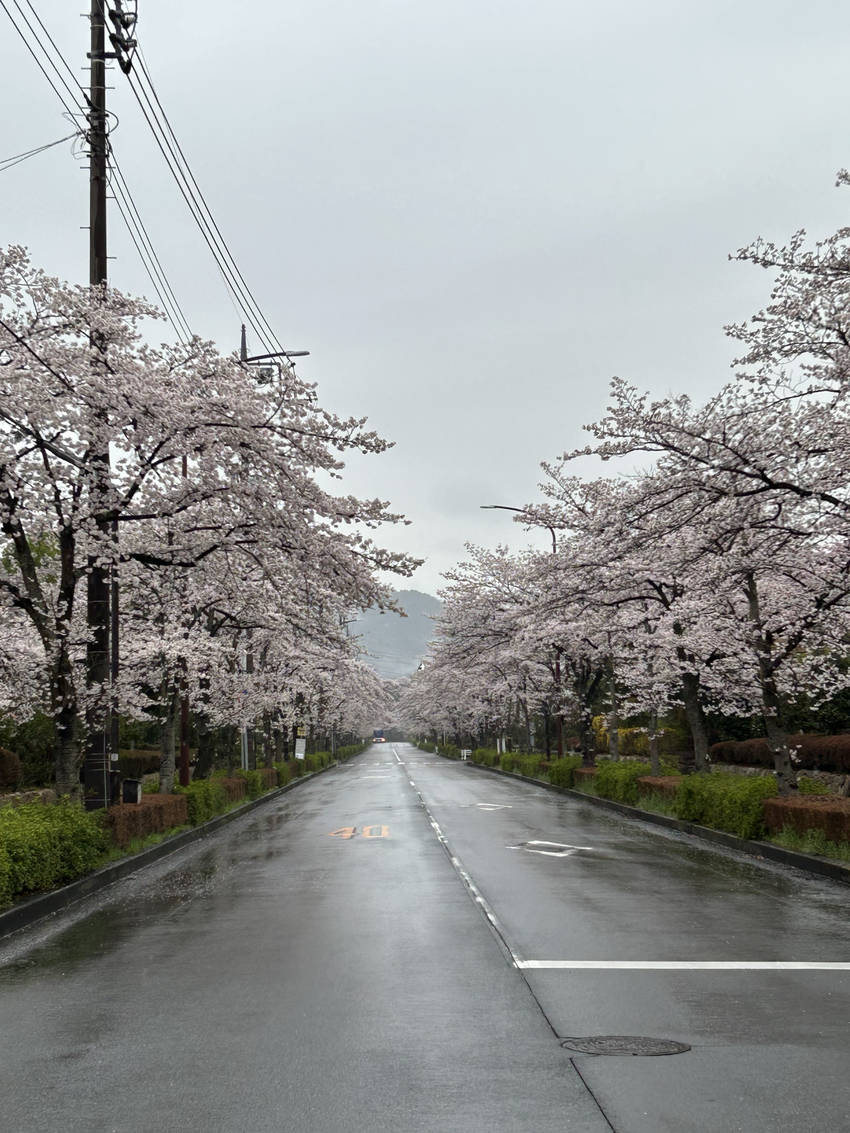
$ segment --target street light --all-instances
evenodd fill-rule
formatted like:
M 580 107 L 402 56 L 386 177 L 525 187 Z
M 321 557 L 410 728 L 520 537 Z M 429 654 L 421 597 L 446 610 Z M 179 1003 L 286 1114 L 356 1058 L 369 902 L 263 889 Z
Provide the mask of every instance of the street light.
M 557 750 L 558 758 L 563 758 L 564 753 L 563 744 L 563 722 L 560 707 L 561 683 L 560 650 L 556 645 L 555 650 L 555 660 L 554 671 L 556 688 L 559 701 L 556 714 L 557 732 Z M 508 505 L 492 504 L 494 505 L 479 505 L 481 510 L 508 510 L 522 514 L 528 514 L 527 509 Z M 557 555 L 557 538 L 555 528 L 551 525 L 539 520 L 533 520 L 529 517 L 530 525 L 536 522 L 539 526 L 544 526 L 549 530 L 552 540 L 552 554 Z

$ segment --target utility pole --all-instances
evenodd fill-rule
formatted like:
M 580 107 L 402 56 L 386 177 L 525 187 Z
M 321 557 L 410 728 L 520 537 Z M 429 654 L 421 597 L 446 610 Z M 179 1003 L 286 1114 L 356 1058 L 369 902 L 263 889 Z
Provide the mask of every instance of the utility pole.
M 87 621 L 89 636 L 86 662 L 89 693 L 99 693 L 96 702 L 87 709 L 87 745 L 83 775 L 84 800 L 87 809 L 98 809 L 109 805 L 112 737 L 111 717 L 105 698 L 110 668 L 117 664 L 117 632 L 110 635 L 111 623 L 117 620 L 117 600 L 110 601 L 110 591 L 117 589 L 117 579 L 110 585 L 108 572 L 96 555 L 91 555 L 87 578 Z M 90 166 L 89 253 L 89 281 L 93 296 L 102 290 L 107 283 L 107 230 L 106 219 L 107 160 L 106 67 L 104 0 L 91 0 L 90 21 L 90 83 L 87 136 Z M 108 439 L 103 447 L 97 446 L 91 458 L 90 498 L 94 509 L 103 512 L 107 509 L 110 479 Z M 105 344 L 101 336 L 95 332 L 91 337 L 93 367 L 103 365 Z M 96 424 L 105 423 L 104 415 L 99 415 Z M 99 523 L 101 534 L 106 528 Z
M 91 469 L 90 496 L 93 507 L 104 518 L 98 521 L 99 535 L 109 532 L 112 544 L 112 570 L 107 570 L 95 554 L 90 557 L 87 581 L 87 623 L 89 634 L 86 665 L 87 687 L 98 697 L 87 713 L 87 747 L 83 771 L 84 800 L 87 809 L 97 809 L 110 805 L 110 767 L 119 754 L 119 717 L 117 709 L 117 684 L 119 669 L 118 519 L 111 496 L 109 433 L 105 430 L 103 446 L 96 445 L 90 460 Z M 90 203 L 89 212 L 89 281 L 93 296 L 97 296 L 107 285 L 107 198 L 109 142 L 106 102 L 106 60 L 115 59 L 126 74 L 130 70 L 136 42 L 131 36 L 136 24 L 136 12 L 124 12 L 121 0 L 115 0 L 107 12 L 106 0 L 90 0 L 90 86 L 88 100 L 88 130 Z M 91 334 L 92 367 L 105 366 L 105 342 L 99 333 Z M 95 436 L 99 425 L 109 425 L 105 410 L 95 418 Z M 107 33 L 106 24 L 107 15 L 114 29 Z M 106 51 L 107 35 L 113 51 Z M 111 509 L 113 513 L 108 520 L 104 517 Z

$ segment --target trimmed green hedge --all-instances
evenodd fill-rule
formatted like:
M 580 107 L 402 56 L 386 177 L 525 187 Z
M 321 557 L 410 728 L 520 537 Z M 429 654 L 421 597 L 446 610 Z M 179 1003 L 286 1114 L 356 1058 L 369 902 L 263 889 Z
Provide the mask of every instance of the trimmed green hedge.
M 499 767 L 503 770 L 512 772 L 534 778 L 539 778 L 541 774 L 541 762 L 545 763 L 545 757 L 532 754 L 518 752 L 516 753 L 504 753 L 499 760 Z
M 651 773 L 651 767 L 648 762 L 601 760 L 597 764 L 593 784 L 593 791 L 601 797 L 631 805 L 637 805 L 639 794 L 637 780 Z
M 583 765 L 582 756 L 566 756 L 555 760 L 550 763 L 548 771 L 549 782 L 554 785 L 567 788 L 574 788 L 575 770 Z
M 47 888 L 71 880 L 96 868 L 108 848 L 108 836 L 100 813 L 87 812 L 77 805 L 64 803 L 54 806 L 34 804 L 0 810 L 0 904 L 5 904 L 19 894 Z
M 192 826 L 196 826 L 223 812 L 229 804 L 228 796 L 219 776 L 215 776 L 208 779 L 194 780 L 186 787 L 174 787 L 174 793 L 187 796 L 188 819 Z
M 712 773 L 684 776 L 673 802 L 677 816 L 688 821 L 722 830 L 747 839 L 759 839 L 765 835 L 763 800 L 778 795 L 777 784 L 774 776 L 744 776 L 733 774 Z

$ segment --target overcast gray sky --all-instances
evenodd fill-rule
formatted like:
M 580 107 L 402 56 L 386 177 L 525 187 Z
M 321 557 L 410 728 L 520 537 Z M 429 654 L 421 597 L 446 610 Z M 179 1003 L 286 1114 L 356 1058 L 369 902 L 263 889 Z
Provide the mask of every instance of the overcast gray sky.
M 138 38 L 162 101 L 224 235 L 267 317 L 286 346 L 311 350 L 298 369 L 319 384 L 321 401 L 341 413 L 363 414 L 397 445 L 389 454 L 354 462 L 345 480 L 351 492 L 390 499 L 414 524 L 385 534 L 384 543 L 428 559 L 409 585 L 434 593 L 442 572 L 464 557 L 463 542 L 523 544 L 524 536 L 504 512 L 480 511 L 481 503 L 522 504 L 536 497 L 540 463 L 584 442 L 581 425 L 603 413 L 609 376 L 619 374 L 655 392 L 711 393 L 727 378 L 733 347 L 721 327 L 756 310 L 768 296 L 769 277 L 726 256 L 759 234 L 782 241 L 800 226 L 819 237 L 848 222 L 850 195 L 833 187 L 835 171 L 850 163 L 848 130 L 850 6 L 840 0 L 747 0 L 455 1 L 305 0 L 186 4 L 139 0 Z M 140 211 L 192 328 L 226 348 L 237 347 L 240 320 L 120 72 L 113 72 L 110 106 L 121 119 L 112 141 Z M 0 244 L 21 243 L 54 275 L 87 279 L 87 176 L 65 144 L 0 174 Z M 6 111 L 0 131 L 0 159 L 70 133 L 56 98 L 0 10 L 0 75 Z M 88 24 L 68 0 L 33 2 L 67 60 L 84 67 Z M 111 220 L 111 282 L 127 291 L 152 293 L 117 213 Z

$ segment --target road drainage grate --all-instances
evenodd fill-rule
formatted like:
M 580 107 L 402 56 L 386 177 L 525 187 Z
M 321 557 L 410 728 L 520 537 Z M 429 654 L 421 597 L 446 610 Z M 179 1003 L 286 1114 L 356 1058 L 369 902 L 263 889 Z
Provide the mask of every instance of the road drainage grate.
M 691 1050 L 690 1045 L 672 1040 L 640 1036 L 616 1036 L 606 1035 L 569 1038 L 561 1041 L 561 1046 L 566 1049 L 580 1053 L 596 1055 L 611 1055 L 656 1056 L 676 1054 Z

